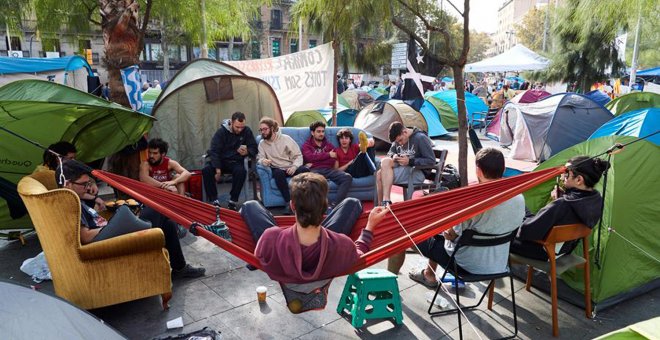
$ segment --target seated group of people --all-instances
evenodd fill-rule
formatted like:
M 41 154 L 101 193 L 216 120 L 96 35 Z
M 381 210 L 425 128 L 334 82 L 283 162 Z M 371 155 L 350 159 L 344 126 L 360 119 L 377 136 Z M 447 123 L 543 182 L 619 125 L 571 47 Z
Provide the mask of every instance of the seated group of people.
M 378 199 L 358 240 L 353 242 L 349 236 L 363 208 L 359 200 L 346 197 L 347 188 L 342 190 L 342 185 L 350 184 L 353 176 L 371 175 L 375 169 L 365 151 L 369 143 L 361 133 L 359 146 L 352 144 L 353 137 L 349 130 L 341 129 L 337 135 L 340 146 L 336 148 L 325 139 L 325 124 L 317 121 L 310 126 L 310 136 L 301 150 L 292 138 L 280 132 L 277 122 L 265 117 L 259 122 L 262 139 L 255 152 L 251 151 L 256 143 L 242 113 L 237 113 L 221 127 L 213 138 L 211 160 L 205 171 L 214 176 L 243 166 L 242 158 L 254 153 L 258 163 L 271 168 L 278 186 L 296 222 L 288 228 L 271 228 L 277 225 L 272 214 L 256 201 L 247 201 L 240 211 L 257 244 L 255 251 L 264 271 L 272 278 L 285 283 L 306 282 L 338 275 L 352 267 L 360 256 L 369 250 L 373 237 L 373 231 L 389 212 L 390 192 L 393 183 L 406 183 L 414 165 L 434 164 L 432 142 L 424 132 L 395 123 L 390 126 L 391 148 L 377 172 Z M 549 259 L 543 247 L 534 241 L 543 239 L 554 225 L 580 223 L 593 227 L 601 216 L 602 196 L 593 188 L 610 164 L 600 159 L 581 156 L 568 160 L 563 178 L 564 191 L 535 216 L 525 217 L 524 198 L 519 195 L 438 235 L 417 245 L 422 254 L 430 259 L 426 269 L 408 274 L 412 279 L 430 287 L 438 285 L 434 273 L 437 263 L 446 268 L 462 232 L 469 229 L 488 234 L 507 234 L 519 229 L 513 244 L 487 248 L 462 247 L 454 259 L 462 271 L 477 274 L 499 273 L 506 269 L 509 251 L 541 260 Z M 160 227 L 164 231 L 174 276 L 195 277 L 204 275 L 204 269 L 192 267 L 185 261 L 177 235 L 176 223 L 146 206 L 138 218 L 149 223 L 129 223 L 127 227 L 115 227 L 99 215 L 98 189 L 89 168 L 75 161 L 53 162 L 50 152 L 45 153 L 45 165 L 59 170 L 66 180 L 60 186 L 73 190 L 82 200 L 81 243 L 87 243 L 154 226 Z M 181 186 L 191 174 L 176 162 L 166 157 L 168 143 L 157 139 L 149 142 L 149 159 L 141 165 L 140 180 L 162 189 L 183 194 Z M 493 147 L 479 150 L 476 156 L 476 174 L 480 183 L 501 179 L 505 169 L 503 153 Z M 405 253 L 391 257 L 387 268 L 397 275 L 405 259 Z M 328 202 L 328 180 L 335 181 L 340 191 L 335 202 Z M 75 158 L 75 150 L 50 148 L 66 158 Z M 574 250 L 576 242 L 563 244 L 557 254 L 564 254 Z M 232 200 L 237 198 L 242 180 L 232 183 Z M 412 175 L 415 181 L 423 180 L 425 174 L 420 170 Z M 124 229 L 104 232 L 107 227 Z M 285 180 L 292 176 L 290 184 Z

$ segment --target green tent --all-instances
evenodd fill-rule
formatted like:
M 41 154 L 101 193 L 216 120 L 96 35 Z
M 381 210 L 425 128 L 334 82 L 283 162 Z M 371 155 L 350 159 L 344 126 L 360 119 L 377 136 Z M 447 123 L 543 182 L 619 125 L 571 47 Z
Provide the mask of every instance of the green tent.
M 7 197 L 12 197 L 12 185 L 18 182 L 20 178 L 31 173 L 42 161 L 43 150 L 2 129 L 3 128 L 36 142 L 45 147 L 53 143 L 64 140 L 73 143 L 77 149 L 77 160 L 87 162 L 103 158 L 122 149 L 127 145 L 134 143 L 151 128 L 154 119 L 147 115 L 139 113 L 96 96 L 56 83 L 38 80 L 21 80 L 0 87 L 0 181 L 0 195 L 0 229 L 8 229 L 32 225 L 27 216 L 12 218 L 8 206 Z
M 660 177 L 657 175 L 660 168 L 660 146 L 647 140 L 641 140 L 624 148 L 620 153 L 614 155 L 611 160 L 612 166 L 608 173 L 605 205 L 600 242 L 601 253 L 600 260 L 600 268 L 594 264 L 598 234 L 598 225 L 593 230 L 590 243 L 591 267 L 591 288 L 594 310 L 606 308 L 631 297 L 660 286 L 660 266 L 655 259 L 660 258 L 660 229 L 657 224 L 660 219 Z M 610 135 L 591 139 L 564 150 L 542 163 L 537 170 L 563 165 L 570 158 L 577 155 L 599 155 L 616 143 L 625 143 L 637 140 L 635 136 Z M 532 212 L 536 212 L 546 204 L 554 182 L 549 182 L 525 192 L 526 205 Z M 583 294 L 583 274 L 574 268 L 563 274 L 561 278 L 573 290 Z M 576 296 L 571 299 L 570 293 L 562 296 L 580 305 L 582 300 Z M 595 188 L 602 193 L 603 179 Z M 577 247 L 576 252 L 581 252 L 582 247 Z
M 660 95 L 652 92 L 633 92 L 614 99 L 604 106 L 616 116 L 620 115 L 627 112 L 639 109 L 648 108 L 660 108 Z
M 309 110 L 305 111 L 297 111 L 291 114 L 284 125 L 284 126 L 289 127 L 309 127 L 310 124 L 316 121 L 321 121 L 325 122 L 327 120 L 322 114 L 319 110 Z

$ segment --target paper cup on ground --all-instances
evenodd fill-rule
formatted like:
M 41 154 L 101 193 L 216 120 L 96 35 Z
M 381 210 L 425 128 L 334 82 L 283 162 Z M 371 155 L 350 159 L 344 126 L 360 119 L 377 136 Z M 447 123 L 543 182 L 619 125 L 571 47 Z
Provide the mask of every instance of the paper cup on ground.
M 260 286 L 256 288 L 256 289 L 258 301 L 260 303 L 265 303 L 266 301 L 267 291 L 267 287 L 263 286 Z

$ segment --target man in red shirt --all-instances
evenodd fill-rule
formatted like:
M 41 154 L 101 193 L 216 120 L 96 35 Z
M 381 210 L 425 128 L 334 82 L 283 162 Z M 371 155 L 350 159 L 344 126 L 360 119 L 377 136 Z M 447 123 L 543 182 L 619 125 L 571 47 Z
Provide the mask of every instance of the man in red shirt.
M 353 242 L 348 236 L 362 211 L 361 202 L 354 198 L 347 198 L 337 205 L 335 209 L 323 219 L 323 215 L 327 208 L 328 183 L 323 176 L 310 172 L 295 175 L 290 182 L 291 192 L 291 207 L 295 214 L 296 222 L 293 226 L 285 228 L 278 227 L 271 213 L 256 201 L 249 201 L 244 204 L 240 213 L 257 243 L 254 253 L 262 265 L 262 270 L 268 274 L 271 279 L 284 283 L 306 283 L 330 278 L 343 274 L 353 266 L 364 253 L 368 252 L 373 238 L 373 230 L 389 211 L 384 207 L 376 207 L 371 211 L 367 224 L 357 241 Z
M 168 143 L 159 138 L 153 138 L 148 143 L 148 160 L 141 163 L 139 177 L 140 181 L 149 184 L 149 185 L 183 195 L 185 194 L 185 183 L 191 176 L 190 172 L 184 168 L 177 162 L 166 157 L 168 149 Z

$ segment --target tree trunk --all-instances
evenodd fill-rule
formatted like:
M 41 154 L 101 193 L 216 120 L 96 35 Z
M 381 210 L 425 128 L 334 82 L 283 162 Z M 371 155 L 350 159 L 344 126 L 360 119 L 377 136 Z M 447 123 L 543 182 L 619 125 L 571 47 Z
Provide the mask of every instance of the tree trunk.
M 169 47 L 168 38 L 164 23 L 160 22 L 160 27 L 161 47 L 163 55 L 163 70 L 162 79 L 160 79 L 161 84 L 162 83 L 169 79 L 170 62 L 169 61 Z
M 200 48 L 201 50 L 201 58 L 208 58 L 208 49 L 207 30 L 206 9 L 206 5 L 205 0 L 200 0 L 201 14 L 202 27 L 201 28 L 201 44 Z
M 339 61 L 339 44 L 336 39 L 332 41 L 332 45 L 334 54 L 333 73 L 332 77 L 329 78 L 333 83 L 333 92 L 332 101 L 331 106 L 332 104 L 332 126 L 337 126 L 337 87 L 336 74 L 338 73 Z
M 461 183 L 461 187 L 467 185 L 467 114 L 465 102 L 465 93 L 463 85 L 464 81 L 463 74 L 463 66 L 453 66 L 452 68 L 454 76 L 454 82 L 456 85 L 457 105 L 458 111 L 458 123 L 459 127 L 458 134 L 458 141 L 459 149 L 458 166 Z

